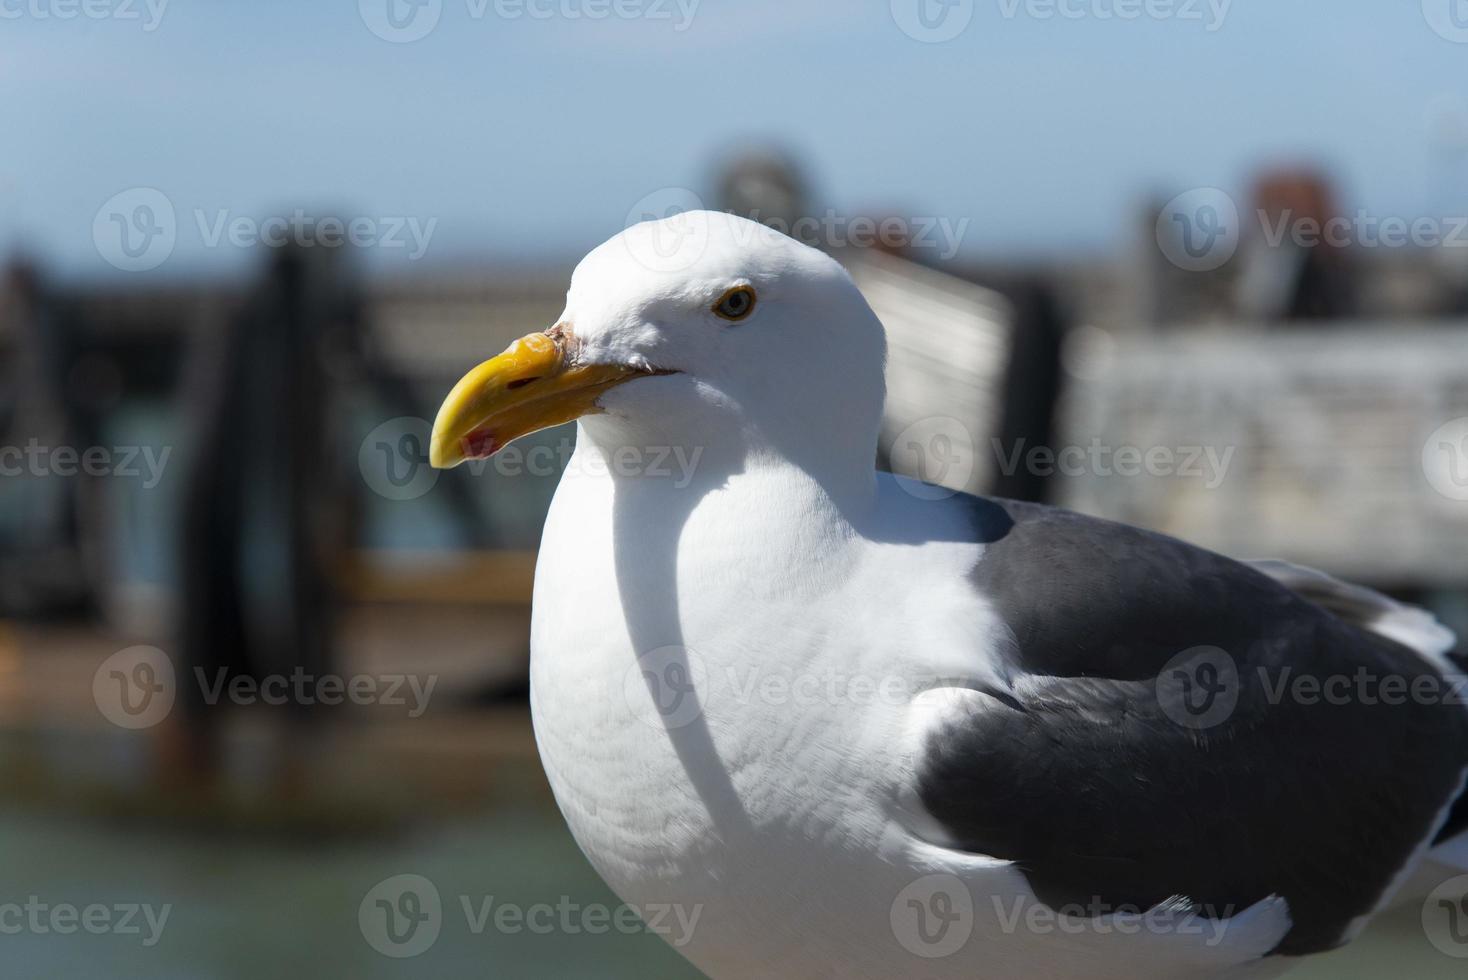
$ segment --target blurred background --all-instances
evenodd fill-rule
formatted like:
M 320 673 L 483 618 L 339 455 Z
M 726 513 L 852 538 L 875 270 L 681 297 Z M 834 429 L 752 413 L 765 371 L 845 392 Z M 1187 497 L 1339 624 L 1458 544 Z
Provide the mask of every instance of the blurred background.
M 1166 531 L 1236 556 L 1301 561 L 1423 605 L 1468 632 L 1468 3 L 1232 0 L 379 0 L 229 4 L 207 0 L 0 0 L 0 783 L 0 948 L 4 976 L 113 978 L 684 977 L 694 974 L 659 938 L 629 924 L 593 930 L 580 911 L 617 908 L 565 831 L 536 760 L 525 695 L 530 584 L 541 523 L 575 429 L 543 431 L 490 461 L 439 474 L 425 463 L 429 423 L 462 371 L 556 317 L 579 255 L 629 224 L 697 206 L 734 210 L 838 255 L 884 320 L 891 348 L 882 465 L 947 487 L 1048 501 Z M 1297 976 L 1462 976 L 1410 907 Z M 495 906 L 569 908 L 551 929 L 508 926 L 480 913 Z

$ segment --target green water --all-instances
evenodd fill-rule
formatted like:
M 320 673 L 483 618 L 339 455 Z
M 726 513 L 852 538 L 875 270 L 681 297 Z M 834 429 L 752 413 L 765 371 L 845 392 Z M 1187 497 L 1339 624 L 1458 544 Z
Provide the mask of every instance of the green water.
M 143 904 L 172 907 L 155 945 L 144 945 L 152 930 L 139 914 L 139 935 L 34 932 L 0 935 L 5 978 L 104 980 L 248 980 L 301 977 L 322 980 L 512 977 L 661 979 L 699 976 L 659 939 L 646 934 L 556 929 L 536 934 L 526 925 L 499 930 L 492 919 L 479 931 L 462 903 L 475 910 L 509 904 L 525 909 L 536 906 L 616 909 L 616 900 L 592 873 L 553 812 L 536 804 L 519 805 L 435 831 L 348 843 L 288 843 L 270 839 L 111 829 L 94 819 L 48 819 L 32 815 L 0 816 L 0 864 L 6 880 L 0 902 L 25 903 L 32 895 L 49 906 Z M 1379 922 L 1362 942 L 1298 968 L 1291 977 L 1339 980 L 1389 977 L 1443 980 L 1468 976 L 1468 963 L 1438 954 L 1423 937 L 1413 908 Z M 385 956 L 370 945 L 358 920 L 359 906 L 376 883 L 406 873 L 431 880 L 442 900 L 441 932 L 428 950 L 403 960 Z
M 497 904 L 616 908 L 616 898 L 601 884 L 553 816 L 527 808 L 430 833 L 350 844 L 310 844 L 101 829 L 94 821 L 53 821 L 30 816 L 0 818 L 0 861 L 5 883 L 0 902 L 26 903 L 32 895 L 49 907 L 148 904 L 159 918 L 165 905 L 172 906 L 160 933 L 138 914 L 139 934 L 57 934 L 46 928 L 0 936 L 4 978 L 84 978 L 88 980 L 248 980 L 301 977 L 316 980 L 394 980 L 398 978 L 523 977 L 653 978 L 698 976 L 661 939 L 645 934 L 565 932 L 535 934 L 526 924 L 499 931 L 491 919 L 477 935 L 461 899 L 478 913 L 491 895 Z M 358 908 L 375 883 L 399 874 L 419 874 L 433 883 L 443 900 L 441 934 L 428 950 L 409 959 L 391 959 L 370 946 L 359 923 Z

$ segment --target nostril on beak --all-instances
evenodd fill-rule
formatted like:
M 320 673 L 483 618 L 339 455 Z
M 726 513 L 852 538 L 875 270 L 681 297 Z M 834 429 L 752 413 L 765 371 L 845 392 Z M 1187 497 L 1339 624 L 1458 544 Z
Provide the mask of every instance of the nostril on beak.
M 514 390 L 523 387 L 541 379 L 538 376 L 518 379 L 508 383 L 506 387 L 509 390 Z

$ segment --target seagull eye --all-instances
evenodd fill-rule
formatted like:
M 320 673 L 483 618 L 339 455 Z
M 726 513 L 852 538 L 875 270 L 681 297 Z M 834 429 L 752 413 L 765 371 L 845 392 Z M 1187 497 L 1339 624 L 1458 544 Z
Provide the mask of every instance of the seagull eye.
M 712 310 L 717 316 L 730 321 L 739 321 L 748 317 L 755 307 L 756 293 L 751 286 L 737 286 L 726 291 L 713 306 Z

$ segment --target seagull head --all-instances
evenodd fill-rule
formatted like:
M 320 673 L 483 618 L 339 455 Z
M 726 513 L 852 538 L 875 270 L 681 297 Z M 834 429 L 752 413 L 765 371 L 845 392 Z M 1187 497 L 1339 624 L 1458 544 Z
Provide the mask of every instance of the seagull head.
M 455 385 L 440 409 L 431 435 L 430 462 L 438 468 L 494 454 L 517 437 L 580 418 L 582 435 L 604 444 L 699 443 L 714 439 L 735 439 L 743 449 L 772 448 L 784 454 L 853 455 L 870 471 L 883 398 L 884 335 L 881 325 L 843 268 L 833 258 L 760 224 L 721 212 L 695 211 L 634 225 L 590 252 L 574 271 L 564 312 L 554 325 L 516 340 L 505 351 L 473 368 Z

